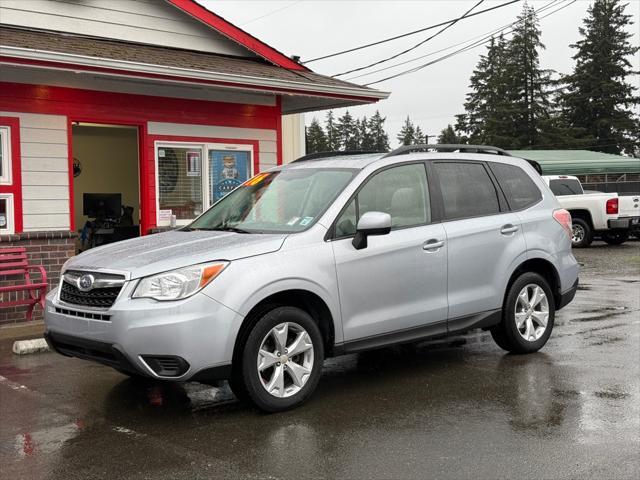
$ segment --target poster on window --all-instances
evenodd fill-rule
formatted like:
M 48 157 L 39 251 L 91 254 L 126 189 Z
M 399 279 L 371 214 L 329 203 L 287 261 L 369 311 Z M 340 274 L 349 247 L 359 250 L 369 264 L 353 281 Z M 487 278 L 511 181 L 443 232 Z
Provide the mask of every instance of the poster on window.
M 186 151 L 186 175 L 189 177 L 200 177 L 200 151 Z
M 211 188 L 210 197 L 213 203 L 223 197 L 250 178 L 250 152 L 244 151 L 229 151 L 209 150 L 209 156 L 210 188 Z

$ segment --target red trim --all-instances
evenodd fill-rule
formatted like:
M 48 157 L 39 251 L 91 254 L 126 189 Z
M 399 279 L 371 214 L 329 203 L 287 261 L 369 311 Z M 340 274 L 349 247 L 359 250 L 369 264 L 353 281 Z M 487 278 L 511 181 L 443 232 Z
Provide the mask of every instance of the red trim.
M 283 161 L 283 150 L 282 127 L 282 111 L 281 107 L 282 103 L 282 98 L 279 94 L 276 98 L 276 103 L 278 110 L 277 122 L 276 129 L 277 138 L 276 139 L 276 145 L 277 153 L 276 151 L 277 159 L 277 165 L 282 165 Z
M 0 125 L 10 127 L 11 161 L 11 185 L 0 185 L 0 193 L 6 193 L 13 194 L 13 210 L 14 229 L 15 233 L 23 233 L 23 213 L 22 190 L 21 160 L 20 139 L 20 123 L 19 118 L 15 117 L 0 116 Z
M 246 48 L 275 64 L 281 67 L 293 70 L 308 71 L 309 69 L 300 64 L 239 28 L 228 21 L 192 0 L 167 0 L 169 3 L 200 21 L 211 27 L 228 38 L 240 44 Z
M 0 82 L 0 106 L 3 110 L 36 113 L 67 115 L 79 117 L 92 116 L 104 123 L 117 122 L 138 124 L 142 118 L 148 121 L 213 125 L 243 128 L 276 129 L 277 106 L 269 106 L 217 102 L 109 92 L 39 85 Z
M 348 100 L 359 101 L 363 103 L 373 103 L 378 102 L 380 98 L 327 93 L 321 92 L 315 92 L 302 89 L 247 85 L 246 83 L 209 80 L 182 76 L 141 72 L 134 72 L 127 70 L 68 63 L 28 59 L 14 57 L 0 56 L 0 63 L 42 66 L 60 69 L 76 71 L 86 71 L 119 75 L 131 78 L 149 78 L 199 84 L 224 86 L 246 90 L 251 90 L 273 92 L 291 93 L 309 96 L 344 99 Z
M 69 197 L 69 231 L 75 231 L 76 228 L 75 223 L 74 186 L 73 163 L 73 149 L 72 120 L 67 117 L 67 135 L 68 167 Z
M 130 120 L 125 120 L 96 116 L 83 115 L 85 116 L 79 116 L 67 117 L 68 158 L 69 182 L 69 188 L 70 230 L 74 232 L 76 228 L 75 221 L 74 192 L 73 161 L 73 123 L 80 122 L 104 124 L 138 127 L 138 140 L 139 196 L 140 212 L 142 212 L 142 206 L 143 172 L 142 172 L 144 149 L 144 141 L 146 137 L 146 130 L 147 126 L 145 122 Z M 141 224 L 141 232 L 147 232 L 143 230 Z
M 151 229 L 157 226 L 157 207 L 156 200 L 157 196 L 155 162 L 155 142 L 177 142 L 200 143 L 217 143 L 247 145 L 253 145 L 253 175 L 257 174 L 260 170 L 259 161 L 259 140 L 233 139 L 206 137 L 179 136 L 169 135 L 146 135 L 146 153 L 144 163 L 141 167 L 141 179 L 144 171 L 144 177 L 148 183 L 144 187 L 144 191 L 141 183 L 141 203 L 140 210 L 144 214 L 141 222 L 142 232 L 147 232 Z

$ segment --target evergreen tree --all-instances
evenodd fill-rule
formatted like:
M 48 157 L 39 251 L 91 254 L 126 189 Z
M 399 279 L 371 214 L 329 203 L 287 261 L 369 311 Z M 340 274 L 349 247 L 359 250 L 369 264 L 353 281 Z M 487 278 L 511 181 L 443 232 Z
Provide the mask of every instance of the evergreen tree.
M 359 135 L 360 141 L 360 149 L 368 151 L 375 150 L 374 138 L 373 137 L 370 130 L 370 123 L 366 116 L 363 116 L 360 122 L 360 131 Z
M 327 151 L 328 149 L 327 139 L 324 131 L 315 116 L 306 130 L 306 153 L 314 153 Z
M 549 88 L 551 84 L 551 72 L 540 67 L 539 52 L 544 46 L 540 38 L 541 33 L 537 16 L 533 7 L 526 4 L 513 31 L 513 36 L 508 43 L 507 52 L 507 69 L 506 73 L 510 81 L 509 90 L 507 97 L 511 103 L 511 108 L 508 116 L 510 128 L 506 131 L 511 135 L 511 148 L 531 148 L 538 144 L 549 143 L 553 123 L 550 115 Z
M 428 143 L 426 139 L 426 137 L 419 126 L 418 125 L 415 129 L 414 140 L 413 144 L 423 144 Z
M 413 124 L 410 119 L 408 115 L 405 122 L 400 131 L 396 137 L 401 146 L 406 145 L 410 145 L 415 144 L 415 135 L 416 133 L 414 124 Z
M 362 149 L 362 128 L 361 121 L 360 119 L 356 119 L 354 123 L 354 138 L 353 142 L 358 150 Z
M 389 151 L 390 147 L 388 134 L 385 132 L 384 123 L 387 117 L 382 117 L 377 109 L 375 113 L 368 122 L 369 131 L 372 141 L 372 149 L 381 152 L 385 152 Z
M 325 120 L 325 132 L 327 143 L 327 151 L 336 151 L 340 149 L 340 144 L 338 131 L 336 122 L 334 116 L 333 111 L 329 110 L 326 115 Z
M 597 0 L 589 7 L 587 16 L 583 21 L 584 26 L 579 28 L 581 39 L 571 46 L 578 51 L 573 58 L 576 62 L 573 72 L 564 78 L 566 89 L 561 96 L 562 116 L 568 126 L 578 132 L 578 138 L 595 150 L 618 154 L 622 152 L 632 153 L 640 143 L 640 123 L 631 108 L 640 102 L 636 88 L 626 82 L 626 78 L 634 73 L 629 59 L 638 53 L 640 48 L 632 46 L 629 40 L 633 35 L 628 32 L 628 27 L 632 25 L 631 16 L 624 13 L 627 4 L 623 4 L 620 0 Z
M 347 109 L 342 117 L 338 120 L 337 127 L 338 139 L 340 147 L 344 150 L 357 150 L 359 147 L 357 141 L 356 134 L 357 130 L 355 121 Z
M 448 124 L 446 128 L 442 130 L 437 140 L 439 144 L 459 144 L 464 143 L 462 138 L 456 134 L 456 132 L 451 124 Z
M 499 146 L 511 146 L 511 140 L 509 136 L 511 108 L 509 99 L 510 83 L 507 68 L 507 44 L 501 35 L 497 40 L 492 38 L 485 54 L 481 56 L 479 61 L 470 79 L 470 93 L 466 95 L 465 113 L 456 116 L 456 124 L 455 129 L 459 134 L 459 140 L 465 143 L 487 144 Z

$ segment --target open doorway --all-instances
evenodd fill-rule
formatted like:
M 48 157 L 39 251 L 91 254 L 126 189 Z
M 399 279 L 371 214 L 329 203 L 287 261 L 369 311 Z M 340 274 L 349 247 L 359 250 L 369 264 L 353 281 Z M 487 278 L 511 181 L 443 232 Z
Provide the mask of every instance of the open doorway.
M 74 210 L 75 224 L 79 234 L 77 248 L 79 252 L 101 245 L 139 236 L 140 232 L 139 222 L 140 212 L 139 163 L 138 128 L 128 126 L 73 122 L 72 133 Z

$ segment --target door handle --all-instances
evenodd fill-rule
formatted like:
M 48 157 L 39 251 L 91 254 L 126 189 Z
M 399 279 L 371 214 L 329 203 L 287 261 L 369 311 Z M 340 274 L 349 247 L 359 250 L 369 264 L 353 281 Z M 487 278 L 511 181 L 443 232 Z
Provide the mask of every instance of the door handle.
M 426 251 L 430 252 L 434 252 L 438 251 L 441 247 L 443 247 L 445 242 L 444 241 L 440 241 L 436 239 L 431 239 L 425 242 L 424 241 L 422 248 Z
M 508 235 L 514 233 L 520 228 L 511 224 L 507 224 L 501 227 L 500 233 L 504 235 Z

